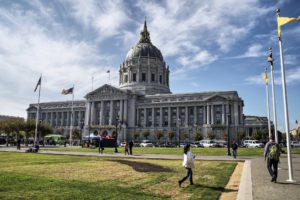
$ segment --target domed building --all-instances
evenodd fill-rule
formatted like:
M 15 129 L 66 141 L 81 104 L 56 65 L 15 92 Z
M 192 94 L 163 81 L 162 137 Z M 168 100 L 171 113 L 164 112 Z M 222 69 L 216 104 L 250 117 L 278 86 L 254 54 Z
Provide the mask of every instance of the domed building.
M 71 101 L 59 102 L 49 102 L 40 104 L 41 109 L 40 120 L 48 122 L 54 128 L 62 128 L 68 133 L 72 120 L 74 127 L 82 128 L 85 136 L 93 132 L 111 135 L 113 136 L 118 135 L 118 141 L 121 142 L 135 138 L 135 140 L 149 139 L 153 141 L 157 141 L 156 136 L 159 131 L 163 136 L 159 142 L 171 142 L 175 143 L 186 142 L 195 140 L 196 133 L 200 134 L 204 138 L 226 139 L 228 131 L 232 139 L 237 137 L 237 133 L 244 130 L 243 100 L 238 95 L 236 91 L 207 92 L 174 94 L 171 93 L 169 85 L 169 78 L 170 72 L 169 67 L 166 63 L 160 50 L 152 44 L 147 27 L 146 20 L 142 32 L 141 30 L 139 42 L 129 50 L 124 61 L 120 66 L 119 73 L 119 88 L 106 84 L 85 95 L 85 100 L 73 102 L 74 120 L 71 119 Z M 36 104 L 31 104 L 27 110 L 28 118 L 36 119 Z

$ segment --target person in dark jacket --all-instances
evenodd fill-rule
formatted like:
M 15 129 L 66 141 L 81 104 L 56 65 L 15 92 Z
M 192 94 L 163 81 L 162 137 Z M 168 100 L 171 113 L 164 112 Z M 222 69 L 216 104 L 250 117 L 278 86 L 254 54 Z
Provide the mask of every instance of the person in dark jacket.
M 20 150 L 21 148 L 21 140 L 22 139 L 18 138 L 17 143 L 17 150 Z
M 100 136 L 99 143 L 99 153 L 103 154 L 104 148 L 103 140 Z
M 133 143 L 132 139 L 129 143 L 129 152 L 131 156 L 132 154 Z
M 231 147 L 233 151 L 233 157 L 236 158 L 237 154 L 238 145 L 237 144 L 235 140 L 233 140 Z

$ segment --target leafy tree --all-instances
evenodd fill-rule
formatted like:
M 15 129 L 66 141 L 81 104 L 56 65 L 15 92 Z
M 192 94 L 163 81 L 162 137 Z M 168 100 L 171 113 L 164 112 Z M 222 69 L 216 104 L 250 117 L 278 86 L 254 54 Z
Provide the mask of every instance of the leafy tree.
M 74 128 L 72 131 L 72 138 L 74 139 L 76 139 L 79 140 L 77 139 L 81 140 L 81 130 L 77 128 Z
M 56 134 L 60 134 L 63 135 L 65 131 L 64 128 L 57 128 L 55 131 Z
M 254 140 L 260 140 L 261 138 L 261 136 L 258 129 L 254 129 L 254 131 L 252 133 L 252 137 L 250 137 Z
M 169 130 L 168 133 L 168 137 L 171 142 L 172 140 L 175 136 L 175 132 L 173 130 Z
M 188 134 L 185 132 L 184 131 L 181 135 L 183 136 L 181 137 L 185 142 L 188 137 Z
M 215 138 L 215 134 L 214 136 L 213 132 L 209 132 L 208 135 L 207 135 L 210 140 L 213 140 Z
M 135 142 L 137 138 L 138 139 L 140 136 L 139 132 L 134 131 L 132 134 L 132 137 Z
M 228 138 L 228 136 L 227 132 L 224 132 L 223 137 L 223 138 L 226 142 Z
M 35 126 L 35 120 L 29 119 L 28 119 L 25 124 L 25 130 L 24 128 L 25 136 L 24 134 L 25 138 L 25 146 L 28 146 L 29 138 L 34 136 L 35 128 L 36 124 Z
M 53 132 L 51 126 L 46 122 L 40 122 L 39 127 L 39 137 L 43 137 L 42 138 L 47 135 L 52 133 Z
M 195 141 L 199 141 L 203 139 L 203 138 L 202 134 L 200 130 L 197 130 L 194 134 L 194 139 Z
M 269 132 L 267 128 L 264 128 L 261 132 L 261 139 L 266 140 L 270 139 L 269 138 Z
M 149 137 L 150 133 L 148 129 L 144 129 L 146 130 L 143 130 L 142 134 L 144 138 L 148 139 L 147 138 Z
M 155 137 L 156 137 L 158 144 L 160 141 L 160 140 L 163 136 L 163 135 L 162 131 L 158 130 L 155 132 Z
M 238 141 L 239 143 L 245 138 L 245 134 L 244 130 L 239 130 L 237 134 Z

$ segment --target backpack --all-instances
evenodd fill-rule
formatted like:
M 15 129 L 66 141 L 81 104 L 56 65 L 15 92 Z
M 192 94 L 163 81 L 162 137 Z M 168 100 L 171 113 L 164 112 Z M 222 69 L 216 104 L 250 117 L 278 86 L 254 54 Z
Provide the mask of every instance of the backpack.
M 275 160 L 279 160 L 278 149 L 278 148 L 276 144 L 272 144 L 271 149 L 270 147 L 269 158 Z

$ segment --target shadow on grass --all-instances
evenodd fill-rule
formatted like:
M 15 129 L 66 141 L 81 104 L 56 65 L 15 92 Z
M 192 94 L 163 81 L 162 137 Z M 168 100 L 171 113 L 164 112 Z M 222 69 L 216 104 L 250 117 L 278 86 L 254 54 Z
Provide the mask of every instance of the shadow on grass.
M 201 184 L 195 184 L 191 186 L 189 186 L 185 189 L 191 190 L 203 188 L 209 189 L 222 192 L 236 192 L 239 190 L 231 189 L 227 189 L 223 187 L 212 186 Z
M 152 164 L 151 163 L 139 162 L 124 160 L 111 160 L 109 161 L 116 162 L 127 165 L 131 167 L 136 171 L 141 172 L 172 172 L 174 171 L 169 168 L 158 165 Z

